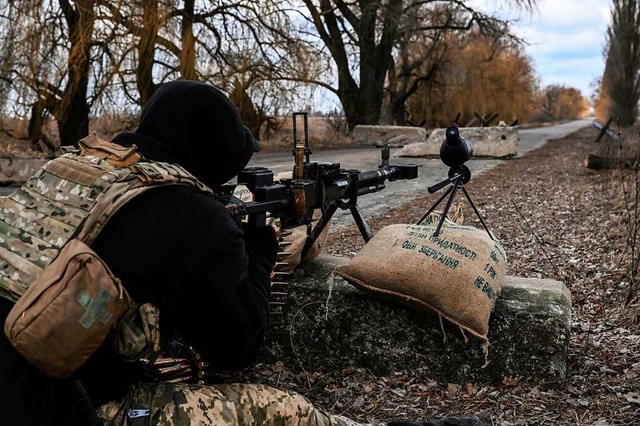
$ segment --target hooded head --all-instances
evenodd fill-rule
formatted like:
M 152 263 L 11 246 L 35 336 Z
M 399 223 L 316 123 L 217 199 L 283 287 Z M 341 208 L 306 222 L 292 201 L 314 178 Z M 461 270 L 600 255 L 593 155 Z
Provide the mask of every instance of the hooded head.
M 258 150 L 257 142 L 249 130 L 243 125 L 237 109 L 221 91 L 209 84 L 193 81 L 182 80 L 164 84 L 156 91 L 142 111 L 139 125 L 135 133 L 127 132 L 118 134 L 113 141 L 126 147 L 136 143 L 140 152 L 146 159 L 176 163 L 181 165 L 201 181 L 210 187 L 216 187 L 223 184 L 235 176 L 248 164 L 253 152 Z

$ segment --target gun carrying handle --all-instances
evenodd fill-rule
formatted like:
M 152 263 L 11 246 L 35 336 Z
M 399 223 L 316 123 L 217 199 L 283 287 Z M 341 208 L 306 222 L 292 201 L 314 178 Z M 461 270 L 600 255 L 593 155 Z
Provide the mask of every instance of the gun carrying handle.
M 295 152 L 294 185 L 293 183 L 293 198 L 292 215 L 296 220 L 300 221 L 304 218 L 306 202 L 306 198 L 304 184 L 304 168 L 305 160 L 304 162 L 305 148 L 306 148 L 305 143 L 296 139 Z

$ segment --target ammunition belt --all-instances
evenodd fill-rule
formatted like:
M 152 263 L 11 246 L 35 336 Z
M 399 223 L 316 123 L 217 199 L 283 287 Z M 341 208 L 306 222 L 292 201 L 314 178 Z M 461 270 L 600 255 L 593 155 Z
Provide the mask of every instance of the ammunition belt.
M 161 351 L 159 355 L 153 359 L 148 359 L 144 358 L 140 360 L 142 366 L 144 379 L 155 381 L 162 381 L 170 383 L 187 383 L 208 384 L 220 382 L 220 374 L 213 371 L 209 363 L 205 361 L 195 348 L 186 344 L 182 339 L 175 339 L 169 342 L 168 347 Z
M 285 320 L 285 310 L 288 305 L 288 288 L 289 282 L 293 275 L 293 268 L 297 265 L 292 266 L 288 261 L 292 254 L 289 249 L 292 243 L 285 238 L 291 234 L 291 230 L 282 227 L 278 219 L 274 224 L 277 230 L 276 234 L 278 239 L 278 251 L 276 261 L 271 276 L 271 287 L 270 314 L 272 318 L 271 325 L 269 333 L 277 333 L 281 330 L 286 327 Z

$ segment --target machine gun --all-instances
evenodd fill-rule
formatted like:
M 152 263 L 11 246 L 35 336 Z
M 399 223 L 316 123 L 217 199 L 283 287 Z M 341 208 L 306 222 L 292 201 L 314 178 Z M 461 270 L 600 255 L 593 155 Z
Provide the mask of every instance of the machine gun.
M 377 170 L 365 171 L 342 169 L 339 163 L 310 161 L 311 151 L 308 138 L 308 117 L 306 112 L 294 112 L 293 117 L 293 148 L 292 153 L 295 158 L 292 177 L 275 183 L 273 171 L 263 167 L 248 167 L 240 173 L 237 180 L 238 185 L 245 185 L 253 195 L 253 201 L 243 202 L 233 196 L 234 185 L 223 186 L 218 196 L 233 216 L 246 218 L 250 224 L 261 225 L 266 222 L 267 214 L 279 218 L 283 228 L 288 228 L 303 225 L 307 225 L 307 237 L 300 256 L 303 260 L 338 208 L 350 211 L 361 234 L 366 243 L 373 235 L 358 207 L 358 197 L 384 189 L 386 181 L 418 178 L 418 166 L 413 164 L 389 164 L 390 151 L 388 145 L 382 148 L 382 161 Z M 304 139 L 298 138 L 297 122 L 300 117 L 303 121 Z M 312 227 L 313 214 L 317 208 L 323 214 Z

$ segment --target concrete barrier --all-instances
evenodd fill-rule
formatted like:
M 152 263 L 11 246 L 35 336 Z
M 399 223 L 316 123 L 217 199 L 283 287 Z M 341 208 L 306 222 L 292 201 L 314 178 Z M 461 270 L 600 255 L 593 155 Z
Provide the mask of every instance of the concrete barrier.
M 460 135 L 466 139 L 472 144 L 474 152 L 473 157 L 509 158 L 517 155 L 518 151 L 518 132 L 517 127 L 509 126 L 499 126 L 495 127 L 460 127 Z M 440 154 L 440 147 L 445 137 L 445 129 L 436 129 L 429 136 L 427 142 L 420 142 L 407 145 L 397 155 L 400 157 L 438 157 Z
M 357 125 L 353 130 L 351 136 L 359 143 L 381 146 L 387 144 L 393 147 L 401 147 L 413 143 L 423 142 L 427 140 L 427 133 L 425 129 L 420 127 L 400 126 L 386 126 L 364 125 Z
M 385 375 L 394 372 L 405 372 L 418 379 L 433 378 L 453 383 L 480 382 L 499 384 L 507 376 L 516 377 L 526 382 L 551 386 L 559 384 L 567 377 L 567 353 L 571 321 L 571 297 L 566 287 L 558 281 L 507 277 L 490 320 L 488 366 L 483 368 L 485 361 L 482 344 L 469 335 L 467 343 L 458 328 L 427 314 L 375 298 L 356 289 L 338 276 L 332 276 L 333 268 L 347 259 L 321 255 L 318 259 L 303 266 L 291 284 L 282 327 L 272 329 L 259 356 L 259 361 L 269 363 L 281 361 L 293 370 L 330 371 L 353 367 L 367 368 L 375 374 Z
M 15 185 L 24 183 L 41 167 L 50 159 L 19 158 L 4 156 L 0 157 L 0 184 L 5 185 Z

